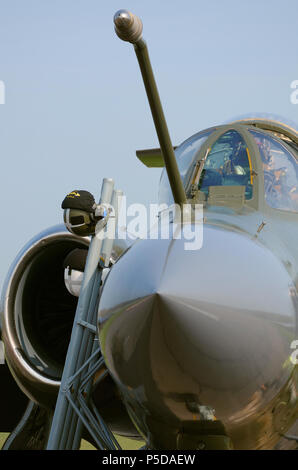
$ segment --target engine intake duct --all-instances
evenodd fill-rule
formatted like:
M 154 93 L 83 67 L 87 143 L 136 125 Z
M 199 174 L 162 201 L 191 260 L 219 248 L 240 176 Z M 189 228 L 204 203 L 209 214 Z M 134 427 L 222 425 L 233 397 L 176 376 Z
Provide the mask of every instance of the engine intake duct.
M 70 233 L 62 226 L 57 226 L 40 234 L 27 244 L 17 257 L 12 266 L 5 282 L 2 298 L 2 334 L 5 345 L 6 359 L 12 373 L 19 386 L 30 399 L 43 405 L 48 406 L 55 403 L 60 383 L 77 304 L 77 298 L 70 294 L 65 286 L 64 277 L 64 261 L 73 250 L 80 249 L 88 249 L 89 239 L 76 236 Z
M 4 284 L 1 302 L 2 338 L 5 345 L 6 360 L 12 374 L 21 390 L 34 402 L 48 409 L 53 409 L 57 398 L 77 305 L 78 297 L 69 292 L 65 282 L 65 271 L 69 268 L 73 271 L 82 271 L 85 266 L 89 238 L 80 237 L 67 231 L 64 225 L 59 225 L 39 234 L 26 245 L 17 256 L 11 267 Z M 138 433 L 131 421 L 121 401 L 114 383 L 108 375 L 104 381 L 95 381 L 93 388 L 93 398 L 98 409 L 113 431 L 127 436 L 136 437 Z M 115 263 L 118 257 L 129 247 L 125 240 L 116 240 L 110 263 Z

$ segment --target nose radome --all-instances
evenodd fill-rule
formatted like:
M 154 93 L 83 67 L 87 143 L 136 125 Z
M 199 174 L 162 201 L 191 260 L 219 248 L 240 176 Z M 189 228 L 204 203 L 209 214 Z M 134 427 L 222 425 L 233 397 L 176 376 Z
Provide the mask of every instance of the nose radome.
M 106 282 L 101 300 L 99 318 L 101 338 L 104 338 L 104 353 L 115 378 L 131 390 L 138 390 L 138 400 L 151 403 L 152 409 L 164 408 L 169 413 L 179 417 L 189 413 L 186 397 L 190 397 L 202 406 L 212 406 L 223 419 L 238 413 L 256 391 L 269 381 L 274 381 L 277 385 L 285 380 L 283 365 L 289 355 L 289 341 L 295 326 L 295 310 L 289 291 L 290 278 L 285 268 L 271 252 L 243 234 L 205 226 L 203 246 L 198 250 L 185 250 L 183 240 L 146 240 L 138 242 L 113 268 Z
M 265 383 L 267 379 L 278 376 L 282 364 L 289 356 L 289 340 L 285 338 L 285 331 L 291 337 L 295 328 L 295 306 L 289 290 L 291 280 L 286 270 L 279 260 L 270 251 L 244 235 L 219 229 L 205 228 L 203 248 L 194 252 L 183 250 L 183 240 L 177 240 L 173 244 L 162 274 L 157 292 L 159 317 L 165 337 L 165 343 L 172 346 L 172 353 L 187 369 L 189 374 L 198 374 L 200 381 L 208 382 L 209 386 L 220 386 L 227 390 L 240 388 L 248 385 L 251 378 L 259 376 L 259 381 Z

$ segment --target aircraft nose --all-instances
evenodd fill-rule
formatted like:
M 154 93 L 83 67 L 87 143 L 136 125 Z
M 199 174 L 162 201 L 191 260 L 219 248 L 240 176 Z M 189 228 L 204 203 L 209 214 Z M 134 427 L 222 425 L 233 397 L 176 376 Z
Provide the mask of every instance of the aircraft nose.
M 141 240 L 126 253 L 112 269 L 103 291 L 99 313 L 100 337 L 104 355 L 111 373 L 127 395 L 127 400 L 146 407 L 154 417 L 161 414 L 168 419 L 191 420 L 208 415 L 229 424 L 250 416 L 254 409 L 271 400 L 278 388 L 287 381 L 288 371 L 283 365 L 290 355 L 290 344 L 294 337 L 296 308 L 292 298 L 298 294 L 292 285 L 290 276 L 280 260 L 270 251 L 246 235 L 224 229 L 205 226 L 203 246 L 198 250 L 185 250 L 184 240 Z M 267 394 L 262 393 L 262 387 L 269 390 Z

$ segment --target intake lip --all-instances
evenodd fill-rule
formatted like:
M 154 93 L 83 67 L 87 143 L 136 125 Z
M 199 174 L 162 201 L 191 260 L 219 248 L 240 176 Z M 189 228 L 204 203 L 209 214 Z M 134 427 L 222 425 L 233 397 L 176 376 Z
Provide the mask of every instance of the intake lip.
M 32 239 L 18 254 L 10 269 L 5 282 L 2 294 L 2 338 L 5 345 L 5 356 L 10 369 L 18 385 L 30 399 L 46 406 L 52 406 L 55 402 L 60 384 L 60 380 L 75 312 L 77 300 L 67 292 L 64 283 L 62 262 L 68 252 L 77 247 L 88 247 L 89 240 L 77 237 L 69 233 L 62 224 L 42 232 Z

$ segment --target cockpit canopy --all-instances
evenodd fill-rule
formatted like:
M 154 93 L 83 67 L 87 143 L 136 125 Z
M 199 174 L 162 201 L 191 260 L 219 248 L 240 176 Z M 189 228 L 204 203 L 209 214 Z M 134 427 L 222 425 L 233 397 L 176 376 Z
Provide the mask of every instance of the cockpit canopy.
M 257 119 L 248 119 L 234 122 L 228 125 L 211 128 L 194 135 L 181 144 L 175 151 L 178 166 L 188 200 L 192 200 L 211 205 L 229 205 L 233 203 L 242 205 L 254 199 L 256 184 L 263 193 L 266 204 L 272 208 L 287 211 L 298 212 L 298 132 L 294 129 L 277 121 Z M 159 192 L 159 203 L 171 204 L 173 200 L 167 174 L 164 168 L 161 176 Z

